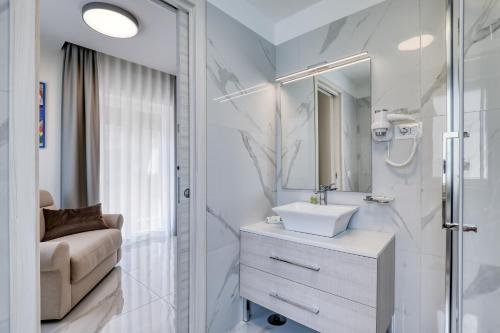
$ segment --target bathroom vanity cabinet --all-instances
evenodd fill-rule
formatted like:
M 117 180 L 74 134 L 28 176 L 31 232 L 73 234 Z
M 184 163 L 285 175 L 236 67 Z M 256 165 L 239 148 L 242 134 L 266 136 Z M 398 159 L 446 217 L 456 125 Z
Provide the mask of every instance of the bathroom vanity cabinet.
M 240 296 L 283 315 L 295 321 L 320 332 L 336 332 L 385 333 L 390 324 L 394 310 L 395 243 L 393 234 L 363 230 L 349 229 L 333 238 L 319 236 L 285 230 L 281 224 L 258 223 L 241 228 L 240 277 Z

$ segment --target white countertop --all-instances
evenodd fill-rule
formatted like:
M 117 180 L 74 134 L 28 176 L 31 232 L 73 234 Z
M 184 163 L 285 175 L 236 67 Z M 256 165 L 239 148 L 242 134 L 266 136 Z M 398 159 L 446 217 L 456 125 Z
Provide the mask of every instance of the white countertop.
M 298 232 L 286 230 L 281 223 L 277 224 L 271 224 L 263 222 L 250 225 L 240 228 L 241 232 L 247 232 L 265 236 L 273 237 L 289 241 L 298 242 L 304 244 L 328 249 L 368 257 L 373 258 L 377 258 L 394 237 L 394 234 L 390 233 L 381 232 L 357 229 L 348 229 L 344 232 L 331 238 Z

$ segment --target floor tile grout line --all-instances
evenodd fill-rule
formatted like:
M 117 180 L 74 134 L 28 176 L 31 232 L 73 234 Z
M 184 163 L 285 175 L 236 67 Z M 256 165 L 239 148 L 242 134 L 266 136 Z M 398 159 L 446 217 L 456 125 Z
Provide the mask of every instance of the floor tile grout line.
M 148 305 L 157 300 L 161 298 L 158 298 L 152 297 L 148 302 L 139 306 L 129 309 L 129 310 L 113 316 L 112 319 L 112 320 L 116 318 L 120 317 L 125 314 L 127 314 L 133 312 L 142 307 L 146 305 Z M 136 280 L 126 272 L 122 272 L 130 278 L 135 282 L 144 287 L 145 287 L 146 290 L 151 293 L 151 291 L 148 287 L 143 285 L 141 282 Z M 123 283 L 123 275 L 122 275 L 120 283 Z M 151 296 L 158 296 L 154 293 L 153 292 Z
M 158 298 L 153 298 L 146 303 L 144 304 L 129 310 L 121 313 L 112 317 L 111 321 L 124 315 L 127 314 L 134 312 L 140 309 L 145 306 L 149 305 L 154 302 L 161 300 L 165 302 L 169 305 L 176 309 L 175 305 L 171 304 L 171 302 L 159 295 L 153 291 L 147 286 L 140 281 L 139 281 L 128 273 L 124 272 L 127 275 L 133 280 L 144 287 L 152 294 Z M 169 296 L 174 292 L 172 292 L 165 296 L 165 297 Z
M 164 296 L 161 295 L 155 291 L 150 287 L 141 281 L 137 278 L 128 273 L 124 273 L 126 274 L 131 278 L 145 287 L 153 294 L 159 298 L 161 298 L 169 296 L 173 293 L 176 291 L 170 292 Z
M 114 316 L 108 321 L 106 325 L 115 320 L 125 315 L 126 314 L 130 314 L 138 311 L 144 307 L 150 305 L 155 302 L 163 300 L 160 298 L 156 298 L 158 299 L 151 300 L 151 301 L 136 308 L 132 310 L 127 311 L 119 314 L 119 315 Z

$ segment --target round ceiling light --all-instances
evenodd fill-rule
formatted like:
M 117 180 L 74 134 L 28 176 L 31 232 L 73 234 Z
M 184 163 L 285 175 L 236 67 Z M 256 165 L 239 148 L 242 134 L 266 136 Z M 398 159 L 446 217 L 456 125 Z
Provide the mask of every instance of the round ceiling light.
M 138 32 L 138 21 L 131 13 L 117 6 L 108 3 L 96 2 L 92 2 L 83 6 L 82 11 L 82 16 L 85 23 L 94 30 L 105 35 L 116 38 L 129 38 L 135 36 Z
M 399 43 L 398 48 L 401 51 L 411 51 L 427 47 L 433 42 L 434 38 L 432 35 L 428 34 L 424 34 L 420 36 L 416 36 L 406 40 Z

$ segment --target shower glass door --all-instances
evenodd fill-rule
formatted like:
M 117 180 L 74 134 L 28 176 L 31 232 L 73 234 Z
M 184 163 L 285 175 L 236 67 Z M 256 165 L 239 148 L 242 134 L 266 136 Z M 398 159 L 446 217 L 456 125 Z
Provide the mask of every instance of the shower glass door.
M 460 19 L 463 24 L 463 36 L 459 36 L 460 45 L 459 53 L 463 55 L 459 65 L 463 70 L 463 74 L 457 77 L 463 81 L 460 91 L 461 106 L 459 108 L 460 130 L 466 133 L 459 140 L 462 151 L 459 156 L 462 169 L 460 173 L 461 205 L 461 227 L 456 233 L 460 239 L 457 244 L 460 252 L 458 267 L 458 284 L 459 327 L 463 333 L 500 332 L 500 169 L 500 2 L 492 0 L 458 0 Z M 466 226 L 477 226 L 477 233 L 472 229 Z

